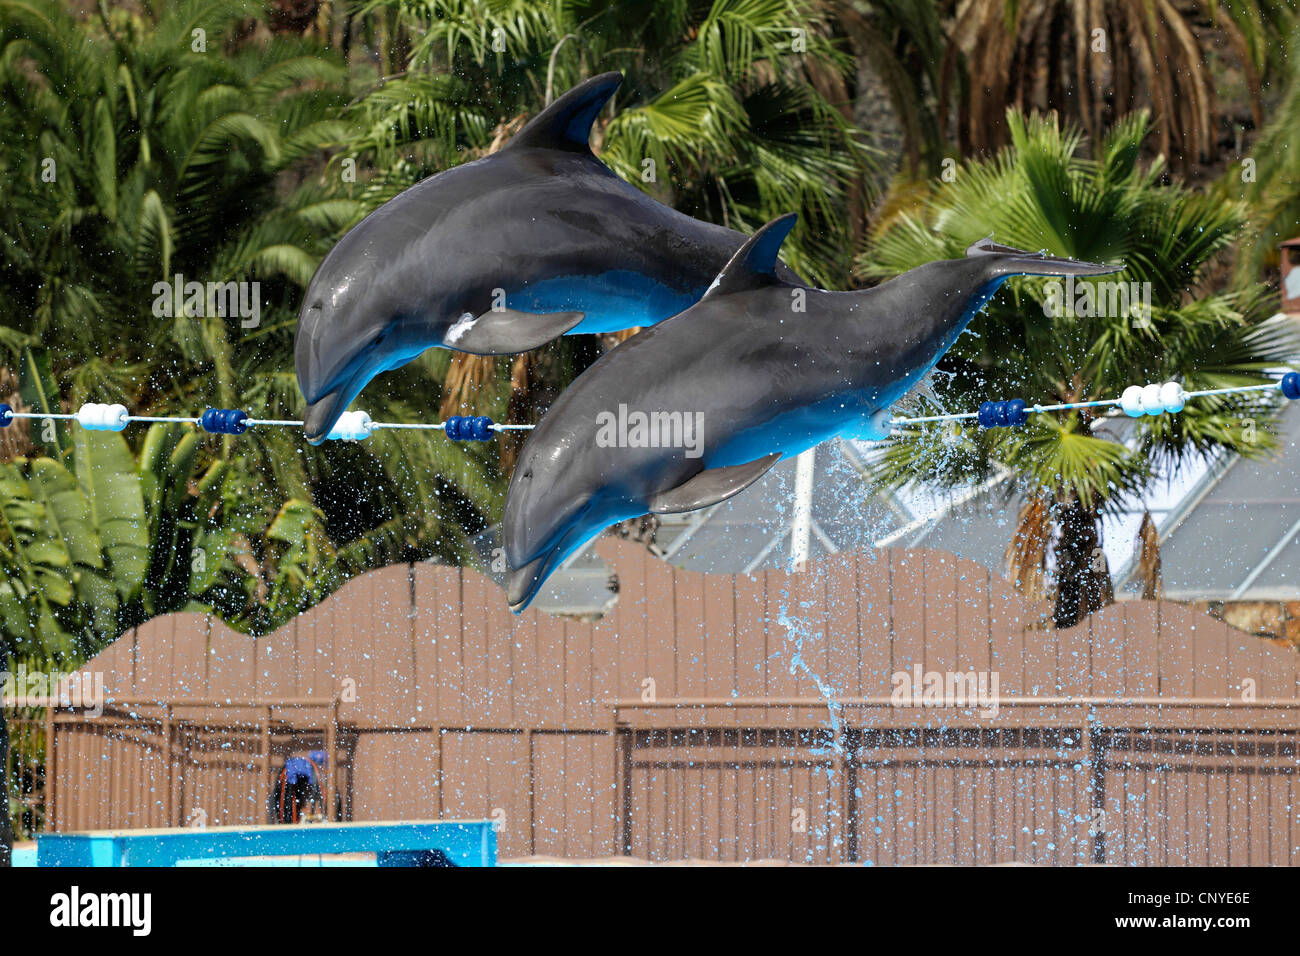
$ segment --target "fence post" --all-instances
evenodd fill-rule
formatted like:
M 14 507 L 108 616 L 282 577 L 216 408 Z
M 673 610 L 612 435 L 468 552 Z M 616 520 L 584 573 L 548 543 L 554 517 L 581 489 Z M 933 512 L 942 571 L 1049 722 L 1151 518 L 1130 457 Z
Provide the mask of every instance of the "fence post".
M 0 704 L 0 766 L 3 770 L 4 783 L 3 796 L 0 800 L 0 867 L 6 867 L 10 865 L 13 841 L 13 833 L 9 814 L 10 780 L 8 725 L 5 719 L 4 708 Z M 0 671 L 4 666 L 4 652 L 0 648 Z
M 1106 814 L 1105 775 L 1106 745 L 1106 729 L 1097 727 L 1095 722 L 1090 722 L 1085 713 L 1082 725 L 1082 738 L 1085 748 L 1085 772 L 1091 773 L 1092 787 L 1092 810 L 1088 826 L 1092 841 L 1092 863 L 1106 864 L 1108 822 Z M 1094 829 L 1094 819 L 1097 823 Z
M 338 699 L 336 695 L 328 711 L 324 731 L 326 760 L 321 775 L 323 809 L 326 821 L 341 822 L 342 813 L 335 821 L 335 812 L 336 802 L 334 797 L 338 764 L 337 757 L 337 742 L 336 738 L 338 718 Z
M 45 710 L 46 749 L 44 765 L 43 807 L 43 827 L 46 832 L 53 832 L 56 828 L 55 804 L 56 786 L 56 733 L 55 720 L 58 704 L 57 700 L 51 700 Z
M 271 705 L 261 708 L 262 716 L 262 725 L 260 729 L 260 746 L 261 754 L 258 793 L 258 809 L 259 819 L 269 813 L 268 809 L 272 787 L 271 776 L 272 772 L 271 737 L 271 724 L 273 713 Z
M 631 856 L 633 851 L 632 789 L 633 781 L 634 738 L 637 731 L 624 726 L 619 732 L 621 736 L 621 746 L 616 746 L 616 752 L 621 754 L 621 768 L 618 781 L 620 793 L 618 807 L 621 814 L 620 853 L 625 856 Z
M 172 705 L 169 701 L 165 706 L 160 735 L 164 761 L 164 827 L 177 827 L 177 805 L 178 801 L 174 799 L 173 788 L 173 768 L 172 764 L 173 754 L 172 738 L 173 734 L 172 713 Z

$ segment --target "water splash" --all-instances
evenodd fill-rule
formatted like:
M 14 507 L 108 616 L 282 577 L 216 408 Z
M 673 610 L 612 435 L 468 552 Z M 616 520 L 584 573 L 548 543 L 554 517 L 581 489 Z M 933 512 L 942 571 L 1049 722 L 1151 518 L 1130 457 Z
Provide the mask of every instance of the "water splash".
M 853 758 L 845 745 L 845 733 L 843 705 L 837 698 L 837 690 L 824 680 L 808 663 L 804 655 L 805 642 L 809 639 L 825 639 L 825 635 L 820 631 L 813 633 L 805 620 L 790 615 L 787 603 L 780 604 L 777 622 L 786 629 L 785 644 L 794 646 L 790 654 L 788 670 L 792 675 L 800 673 L 812 681 L 826 702 L 830 733 L 830 747 L 813 747 L 812 752 L 819 755 L 832 753 L 847 760 Z M 832 780 L 834 772 L 833 766 L 828 772 Z

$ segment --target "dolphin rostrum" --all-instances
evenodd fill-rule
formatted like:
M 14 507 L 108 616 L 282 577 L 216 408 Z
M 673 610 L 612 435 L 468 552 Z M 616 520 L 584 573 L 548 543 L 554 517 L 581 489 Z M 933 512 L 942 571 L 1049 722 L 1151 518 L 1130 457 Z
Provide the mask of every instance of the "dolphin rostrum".
M 692 305 L 746 237 L 742 233 L 694 219 L 656 201 L 618 177 L 594 156 L 587 142 L 592 122 L 623 80 L 618 72 L 593 77 L 570 90 L 531 120 L 499 152 L 426 178 L 372 212 L 335 245 L 315 272 L 302 302 L 296 336 L 295 359 L 298 382 L 308 404 L 304 428 L 309 442 L 320 443 L 349 404 L 375 375 L 401 366 L 435 345 L 484 356 L 533 350 L 561 334 L 606 332 L 654 324 Z M 783 265 L 783 276 L 798 278 Z
M 927 263 L 867 291 L 829 292 L 782 279 L 774 271 L 778 249 L 796 220 L 790 215 L 772 221 L 751 237 L 723 269 L 702 301 L 605 353 L 564 391 L 528 438 L 508 489 L 503 523 L 509 604 L 517 613 L 529 604 L 558 564 L 607 525 L 647 513 L 678 513 L 714 505 L 745 489 L 777 462 L 833 437 L 883 438 L 871 416 L 890 406 L 927 374 L 1006 279 L 1014 275 L 1092 276 L 1122 269 L 1027 252 L 984 241 L 970 247 L 965 258 Z

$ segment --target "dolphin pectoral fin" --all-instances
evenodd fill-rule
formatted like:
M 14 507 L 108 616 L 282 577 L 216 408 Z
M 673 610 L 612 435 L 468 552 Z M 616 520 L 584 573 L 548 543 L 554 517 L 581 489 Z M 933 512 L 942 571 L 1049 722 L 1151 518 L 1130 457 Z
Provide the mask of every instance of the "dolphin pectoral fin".
M 443 344 L 449 348 L 477 355 L 494 355 L 513 354 L 538 348 L 573 329 L 586 317 L 584 312 L 531 313 L 509 309 L 488 311 L 473 319 L 464 319 L 452 325 L 444 337 Z
M 649 512 L 656 514 L 670 514 L 686 512 L 714 505 L 731 497 L 747 488 L 765 474 L 781 457 L 777 452 L 748 463 L 704 470 L 679 486 L 655 495 L 649 503 Z

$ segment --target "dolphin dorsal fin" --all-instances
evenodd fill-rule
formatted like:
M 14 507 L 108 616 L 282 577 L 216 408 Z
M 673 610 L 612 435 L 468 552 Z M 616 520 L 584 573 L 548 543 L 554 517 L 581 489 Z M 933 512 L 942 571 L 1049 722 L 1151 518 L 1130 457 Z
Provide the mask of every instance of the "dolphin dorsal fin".
M 717 276 L 703 298 L 734 293 L 773 284 L 778 281 L 775 270 L 781 245 L 797 221 L 797 213 L 788 213 L 769 222 L 747 239 Z
M 511 140 L 507 147 L 559 149 L 573 151 L 586 151 L 590 149 L 589 142 L 590 131 L 595 118 L 622 82 L 622 73 L 608 72 L 591 78 L 575 86 L 553 102 L 531 120 Z

